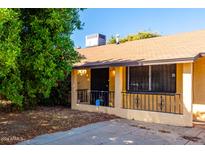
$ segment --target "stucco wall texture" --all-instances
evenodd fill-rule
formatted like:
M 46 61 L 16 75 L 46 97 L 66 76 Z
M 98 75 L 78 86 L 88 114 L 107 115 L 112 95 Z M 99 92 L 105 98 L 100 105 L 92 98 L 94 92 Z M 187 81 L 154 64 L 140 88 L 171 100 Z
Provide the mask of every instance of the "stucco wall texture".
M 205 57 L 202 57 L 195 61 L 193 69 L 194 74 L 193 77 L 193 115 L 195 120 L 205 121 Z
M 170 124 L 174 125 L 187 126 L 192 126 L 192 118 L 200 120 L 205 120 L 204 114 L 205 112 L 205 57 L 199 59 L 193 63 L 184 63 L 177 64 L 176 75 L 176 92 L 183 95 L 183 115 L 172 114 L 166 113 L 161 113 L 146 111 L 132 110 L 126 109 L 122 109 L 122 102 L 118 102 L 122 99 L 121 92 L 126 90 L 126 67 L 110 67 L 109 78 L 109 91 L 115 91 L 115 97 L 118 101 L 115 104 L 115 108 L 103 107 L 96 108 L 95 106 L 79 104 L 76 104 L 77 100 L 72 100 L 72 108 L 76 109 L 83 110 L 98 112 L 103 112 L 117 115 L 124 118 L 139 120 L 151 122 Z M 86 69 L 86 74 L 82 75 L 78 73 L 71 73 L 77 76 L 74 79 L 78 80 L 72 83 L 77 83 L 77 89 L 86 89 L 90 90 L 90 69 Z M 76 95 L 76 92 L 72 91 L 72 95 Z M 117 90 L 116 87 L 122 88 Z M 76 98 L 75 96 L 71 98 Z M 118 91 L 116 94 L 116 90 Z

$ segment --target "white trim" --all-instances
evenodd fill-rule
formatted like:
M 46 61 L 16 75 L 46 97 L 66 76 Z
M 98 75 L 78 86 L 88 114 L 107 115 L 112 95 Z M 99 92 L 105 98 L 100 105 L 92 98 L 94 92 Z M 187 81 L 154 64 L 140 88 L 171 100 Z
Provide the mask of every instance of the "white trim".
M 183 64 L 183 92 L 182 97 L 183 95 L 183 114 L 187 120 L 188 121 L 190 121 L 190 124 L 193 120 L 193 114 L 192 116 L 193 108 L 192 110 L 193 106 L 193 77 L 193 63 L 185 63 L 187 64 Z

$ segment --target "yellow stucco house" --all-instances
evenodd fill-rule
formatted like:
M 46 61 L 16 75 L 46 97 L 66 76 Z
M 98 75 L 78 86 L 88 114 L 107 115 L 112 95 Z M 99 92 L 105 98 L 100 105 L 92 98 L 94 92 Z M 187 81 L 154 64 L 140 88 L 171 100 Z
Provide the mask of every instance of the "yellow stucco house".
M 71 100 L 73 109 L 107 113 L 116 115 L 120 117 L 142 121 L 184 126 L 192 126 L 193 120 L 205 120 L 205 34 L 205 30 L 178 34 L 128 42 L 120 44 L 111 44 L 78 49 L 79 53 L 84 57 L 81 61 L 74 66 L 71 76 L 72 88 L 72 96 Z

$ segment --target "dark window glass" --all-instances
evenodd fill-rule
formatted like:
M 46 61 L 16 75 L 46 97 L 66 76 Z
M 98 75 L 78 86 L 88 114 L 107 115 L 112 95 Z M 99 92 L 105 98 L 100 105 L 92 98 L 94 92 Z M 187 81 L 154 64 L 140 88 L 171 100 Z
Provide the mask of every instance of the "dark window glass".
M 129 83 L 128 83 L 129 85 L 129 91 L 142 92 L 148 91 L 149 89 L 149 67 L 147 66 L 139 66 L 135 67 L 130 67 L 129 70 L 129 81 L 128 79 Z
M 171 64 L 169 65 L 159 65 L 151 66 L 151 92 L 160 92 L 175 93 L 176 91 L 176 66 L 175 64 Z M 149 66 L 136 66 L 127 68 L 129 74 L 127 74 L 127 79 L 128 89 L 129 91 L 138 92 L 148 92 L 149 90 Z
M 152 66 L 151 69 L 151 79 L 152 85 L 151 83 L 151 88 L 153 92 L 176 92 L 176 65 L 174 64 L 170 64 L 172 65 L 160 65 Z

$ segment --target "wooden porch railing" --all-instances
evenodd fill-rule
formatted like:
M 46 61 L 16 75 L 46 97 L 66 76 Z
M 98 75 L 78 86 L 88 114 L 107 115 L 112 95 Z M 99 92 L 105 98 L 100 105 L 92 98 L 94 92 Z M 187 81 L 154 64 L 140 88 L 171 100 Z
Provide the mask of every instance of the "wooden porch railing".
M 122 92 L 122 107 L 125 109 L 130 109 L 139 110 L 150 111 L 161 112 L 179 114 L 183 114 L 183 103 L 181 94 L 159 93 L 144 93 L 138 92 L 140 93 L 132 92 Z

